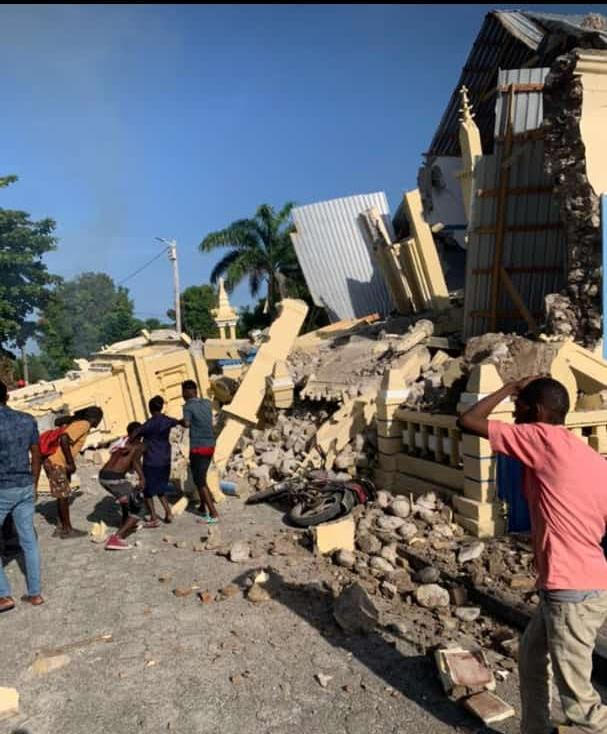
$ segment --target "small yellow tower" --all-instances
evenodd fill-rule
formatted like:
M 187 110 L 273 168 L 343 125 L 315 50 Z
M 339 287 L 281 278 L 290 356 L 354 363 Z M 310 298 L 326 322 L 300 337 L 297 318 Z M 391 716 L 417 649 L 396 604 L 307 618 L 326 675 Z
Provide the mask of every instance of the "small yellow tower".
M 218 308 L 212 310 L 212 312 L 215 322 L 219 329 L 220 333 L 221 340 L 236 340 L 236 327 L 238 316 L 236 312 L 230 304 L 227 293 L 225 289 L 222 277 L 219 281 L 219 299 Z M 229 326 L 229 338 L 226 332 Z

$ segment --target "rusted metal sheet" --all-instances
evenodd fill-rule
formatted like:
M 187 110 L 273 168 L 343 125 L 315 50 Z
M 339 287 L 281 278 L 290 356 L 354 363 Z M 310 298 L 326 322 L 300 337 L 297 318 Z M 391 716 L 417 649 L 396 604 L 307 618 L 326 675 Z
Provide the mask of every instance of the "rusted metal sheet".
M 565 236 L 561 223 L 558 201 L 552 192 L 551 181 L 544 171 L 543 142 L 537 135 L 543 119 L 542 95 L 540 90 L 512 95 L 512 153 L 506 162 L 508 177 L 505 193 L 505 216 L 501 263 L 530 314 L 541 321 L 545 295 L 560 290 L 565 284 L 566 249 Z M 495 131 L 497 143 L 495 154 L 481 158 L 477 168 L 477 188 L 486 193 L 475 200 L 468 247 L 465 300 L 465 336 L 487 332 L 492 326 L 490 297 L 495 248 L 499 181 L 504 145 L 508 91 L 498 94 Z M 526 331 L 528 327 L 507 291 L 500 282 L 496 311 L 498 316 L 496 326 L 500 330 Z M 518 69 L 499 72 L 499 87 L 509 91 L 512 85 L 533 84 L 542 85 L 549 69 Z

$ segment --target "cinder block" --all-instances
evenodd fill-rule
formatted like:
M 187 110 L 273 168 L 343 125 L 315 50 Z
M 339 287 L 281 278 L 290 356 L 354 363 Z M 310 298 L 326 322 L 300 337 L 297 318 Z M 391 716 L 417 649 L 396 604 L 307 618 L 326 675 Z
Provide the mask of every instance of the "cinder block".
M 500 515 L 500 506 L 496 503 L 490 503 L 480 502 L 466 497 L 456 496 L 453 501 L 454 507 L 457 513 L 463 516 L 479 522 L 487 522 L 496 520 Z
M 327 554 L 337 550 L 345 550 L 354 551 L 355 526 L 354 519 L 350 516 L 335 522 L 321 524 L 314 527 L 315 545 L 315 549 L 322 554 Z
M 395 438 L 390 438 L 378 437 L 378 449 L 380 453 L 385 454 L 391 455 L 398 454 L 403 448 L 402 438 L 399 437 Z
M 499 518 L 493 521 L 486 521 L 480 522 L 455 513 L 453 520 L 471 535 L 480 538 L 499 537 L 505 533 L 505 523 L 503 518 Z

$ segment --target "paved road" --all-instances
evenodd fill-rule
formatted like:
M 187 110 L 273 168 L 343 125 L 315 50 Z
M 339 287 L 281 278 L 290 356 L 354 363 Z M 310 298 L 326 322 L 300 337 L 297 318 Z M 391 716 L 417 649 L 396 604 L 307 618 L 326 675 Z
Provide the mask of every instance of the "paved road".
M 140 531 L 135 537 L 141 546 L 123 553 L 110 553 L 86 539 L 65 541 L 52 539 L 53 503 L 41 502 L 36 521 L 42 549 L 45 606 L 36 610 L 22 605 L 0 618 L 0 685 L 17 687 L 21 695 L 21 716 L 0 724 L 0 732 L 19 734 L 128 734 L 169 731 L 179 734 L 279 734 L 296 731 L 306 734 L 388 734 L 492 731 L 513 734 L 519 729 L 515 719 L 488 731 L 445 698 L 436 678 L 433 663 L 409 644 L 386 635 L 347 637 L 333 624 L 330 594 L 322 581 L 332 581 L 333 568 L 296 544 L 288 555 L 266 555 L 271 539 L 285 534 L 280 513 L 267 506 L 245 507 L 240 500 L 228 499 L 221 505 L 223 538 L 229 543 L 237 539 L 249 539 L 258 557 L 238 565 L 210 551 L 198 554 L 191 549 L 203 532 L 194 515 L 186 513 L 170 528 Z M 202 605 L 195 594 L 179 599 L 172 594 L 174 587 L 195 585 L 213 593 L 231 583 L 241 584 L 253 568 L 270 565 L 275 569 L 271 601 L 256 605 L 239 596 Z M 95 482 L 91 466 L 82 469 L 83 494 L 74 500 L 74 524 L 85 529 L 91 519 L 117 520 L 113 504 Z M 47 648 L 65 648 L 69 659 L 63 667 L 39 676 L 30 669 L 34 659 Z M 497 692 L 518 708 L 517 679 L 513 675 Z M 7 565 L 17 598 L 23 591 L 23 578 L 15 560 Z M 167 533 L 189 545 L 183 550 L 162 541 Z M 314 677 L 319 672 L 333 677 L 323 689 Z M 111 633 L 111 642 L 92 640 Z

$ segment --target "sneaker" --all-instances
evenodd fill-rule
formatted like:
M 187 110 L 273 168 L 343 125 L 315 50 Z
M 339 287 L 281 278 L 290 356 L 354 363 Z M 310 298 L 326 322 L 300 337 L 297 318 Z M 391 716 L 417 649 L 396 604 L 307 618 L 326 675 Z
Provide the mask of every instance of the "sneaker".
M 116 535 L 112 535 L 108 540 L 105 545 L 105 550 L 127 550 L 132 547 L 125 540 L 121 538 Z

